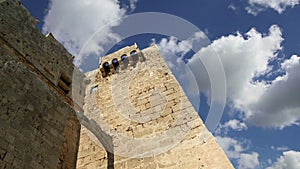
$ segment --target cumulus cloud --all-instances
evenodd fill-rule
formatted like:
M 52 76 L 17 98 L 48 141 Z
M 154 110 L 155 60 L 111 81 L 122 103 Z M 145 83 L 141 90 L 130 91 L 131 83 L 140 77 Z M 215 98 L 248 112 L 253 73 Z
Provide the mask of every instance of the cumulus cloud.
M 280 76 L 273 80 L 267 81 L 262 80 L 257 81 L 253 80 L 273 73 L 272 66 L 269 61 L 276 60 L 280 60 L 277 53 L 282 50 L 281 42 L 283 41 L 281 29 L 276 25 L 269 27 L 269 33 L 265 34 L 258 32 L 253 28 L 243 35 L 239 32 L 234 35 L 224 36 L 214 41 L 209 45 L 204 47 L 188 61 L 188 65 L 192 65 L 197 62 L 197 72 L 191 72 L 200 76 L 194 76 L 201 79 L 196 79 L 198 86 L 189 87 L 190 83 L 182 86 L 192 89 L 190 93 L 199 94 L 194 91 L 201 91 L 209 97 L 210 81 L 208 74 L 204 66 L 198 63 L 199 58 L 209 58 L 216 53 L 218 53 L 225 71 L 227 83 L 227 90 L 228 106 L 233 110 L 237 110 L 244 113 L 238 116 L 244 120 L 257 126 L 282 128 L 293 125 L 298 125 L 300 118 L 300 74 L 298 73 L 300 69 L 299 56 L 294 56 L 282 62 L 280 70 L 275 70 L 283 73 L 284 75 Z M 186 40 L 178 43 L 176 38 L 170 38 L 164 39 L 157 43 L 164 56 L 174 56 L 174 54 L 181 55 L 176 59 L 172 59 L 165 57 L 171 67 L 177 69 L 175 75 L 179 76 L 188 77 L 176 62 L 181 61 L 192 45 L 192 40 Z M 233 120 L 222 126 L 224 130 L 234 129 L 239 130 L 247 129 L 245 123 Z M 182 81 L 190 82 L 188 78 Z
M 256 101 L 248 105 L 252 115 L 248 118 L 252 123 L 261 126 L 275 126 L 281 128 L 295 124 L 295 125 L 299 125 L 300 113 L 300 73 L 299 75 L 300 67 L 300 57 L 295 55 L 289 59 L 285 61 L 280 65 L 285 74 L 284 76 L 281 76 L 275 79 L 272 84 L 265 89 L 262 95 Z
M 251 14 L 256 15 L 260 12 L 265 10 L 266 8 L 270 8 L 276 11 L 280 14 L 288 7 L 294 8 L 293 7 L 299 4 L 300 0 L 248 0 L 248 4 L 249 2 L 250 6 L 246 7 L 247 12 Z
M 282 40 L 281 33 L 279 27 L 274 25 L 270 29 L 268 36 L 264 36 L 253 28 L 249 32 L 245 34 L 245 37 L 239 33 L 235 35 L 224 36 L 216 40 L 210 45 L 206 48 L 203 48 L 199 53 L 199 57 L 210 57 L 211 53 L 215 51 L 218 53 L 223 65 L 226 76 L 227 84 L 227 95 L 230 99 L 234 101 L 236 107 L 240 108 L 244 105 L 252 101 L 256 95 L 260 95 L 264 90 L 259 86 L 264 86 L 264 84 L 258 84 L 258 83 L 254 85 L 252 79 L 254 77 L 264 73 L 269 70 L 268 66 L 268 62 L 271 58 L 276 56 L 276 52 L 281 49 L 280 44 Z M 193 57 L 190 61 L 193 62 Z
M 202 48 L 198 54 L 201 57 L 210 57 L 215 50 L 218 53 L 223 64 L 227 82 L 227 96 L 230 107 L 234 110 L 238 110 L 244 112 L 244 119 L 253 124 L 260 126 L 283 128 L 294 124 L 298 124 L 300 117 L 300 83 L 300 74 L 299 76 L 300 65 L 298 56 L 293 56 L 282 63 L 280 71 L 284 72 L 286 75 L 277 78 L 270 82 L 262 81 L 255 81 L 252 79 L 268 74 L 272 70 L 272 66 L 269 65 L 270 61 L 278 58 L 277 53 L 282 49 L 281 44 L 283 40 L 281 31 L 279 27 L 275 25 L 271 26 L 267 35 L 257 32 L 254 28 L 252 29 L 244 35 L 240 34 L 224 36 L 214 41 L 207 48 Z M 193 57 L 189 62 L 193 62 L 196 58 Z
M 242 142 L 232 138 L 228 137 L 224 137 L 216 136 L 216 139 L 227 155 L 230 159 L 234 159 L 237 160 L 239 169 L 253 169 L 259 166 L 260 164 L 258 157 L 259 159 L 259 154 L 256 152 L 246 152 L 247 148 L 248 145 Z
M 291 150 L 289 151 L 287 151 L 283 152 L 283 155 L 277 159 L 275 163 L 271 166 L 266 169 L 299 169 L 300 167 L 300 152 Z
M 83 1 L 79 0 L 66 0 L 62 1 L 58 0 L 50 0 L 48 12 L 44 19 L 43 32 L 46 33 L 51 32 L 55 37 L 59 41 L 65 46 L 70 53 L 77 56 L 87 41 L 97 30 L 101 29 L 90 41 L 89 45 L 85 49 L 82 56 L 78 57 L 75 57 L 75 64 L 80 65 L 87 55 L 92 54 L 99 55 L 103 50 L 102 46 L 107 42 L 113 41 L 117 42 L 119 39 L 118 35 L 114 34 L 111 29 L 114 26 L 118 25 L 117 21 L 113 22 L 111 21 L 117 20 L 125 14 L 126 10 L 121 8 L 117 0 L 87 0 Z

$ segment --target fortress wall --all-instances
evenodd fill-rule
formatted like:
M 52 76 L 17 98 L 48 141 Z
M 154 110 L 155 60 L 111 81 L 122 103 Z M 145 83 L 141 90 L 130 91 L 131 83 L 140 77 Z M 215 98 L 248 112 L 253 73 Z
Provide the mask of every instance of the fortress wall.
M 71 99 L 73 93 L 77 93 L 85 88 L 79 83 L 76 88 L 76 91 L 72 91 L 73 81 L 72 83 L 74 69 L 83 79 L 84 75 L 75 68 L 72 62 L 72 57 L 61 44 L 58 43 L 52 35 L 46 37 L 36 29 L 37 22 L 23 6 L 17 0 L 0 0 L 0 168 L 75 168 L 76 162 L 80 129 L 80 125 L 77 119 L 74 107 L 78 107 Z M 84 94 L 77 94 L 79 98 L 84 96 Z

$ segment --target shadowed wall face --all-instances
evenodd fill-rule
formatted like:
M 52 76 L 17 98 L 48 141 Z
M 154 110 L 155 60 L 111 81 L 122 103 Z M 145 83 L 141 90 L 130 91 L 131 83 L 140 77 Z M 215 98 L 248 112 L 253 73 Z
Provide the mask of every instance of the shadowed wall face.
M 75 168 L 77 155 L 80 125 L 75 112 L 71 97 L 72 93 L 72 76 L 74 69 L 72 62 L 72 57 L 51 35 L 46 37 L 35 28 L 36 21 L 22 5 L 17 0 L 0 0 L 0 92 L 0 168 Z

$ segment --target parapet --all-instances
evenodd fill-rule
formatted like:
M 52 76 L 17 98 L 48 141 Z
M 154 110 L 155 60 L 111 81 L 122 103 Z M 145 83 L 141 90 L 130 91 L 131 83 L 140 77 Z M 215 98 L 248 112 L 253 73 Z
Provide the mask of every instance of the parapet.
M 116 73 L 119 70 L 121 70 L 131 66 L 133 66 L 139 61 L 143 61 L 144 59 L 143 55 L 138 47 L 136 43 L 135 44 L 131 46 L 127 46 L 111 54 L 105 56 L 101 58 L 100 64 L 99 66 L 102 77 L 106 77 Z

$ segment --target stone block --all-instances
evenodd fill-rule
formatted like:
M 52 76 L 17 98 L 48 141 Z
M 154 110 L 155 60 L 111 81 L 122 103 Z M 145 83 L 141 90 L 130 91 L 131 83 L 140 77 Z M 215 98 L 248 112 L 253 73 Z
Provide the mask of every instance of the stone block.
M 5 158 L 4 156 L 4 161 L 8 163 L 8 164 L 12 164 L 15 157 L 10 153 L 6 153 Z

